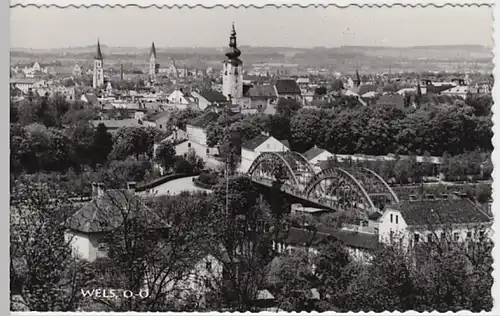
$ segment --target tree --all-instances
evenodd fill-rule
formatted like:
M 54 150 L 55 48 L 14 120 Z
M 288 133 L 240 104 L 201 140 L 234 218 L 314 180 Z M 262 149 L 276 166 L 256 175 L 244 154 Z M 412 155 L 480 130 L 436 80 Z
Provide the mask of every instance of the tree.
M 297 101 L 293 99 L 290 99 L 280 98 L 277 103 L 277 114 L 286 117 L 290 118 L 301 108 L 301 104 Z
M 97 127 L 93 139 L 92 143 L 93 161 L 92 159 L 93 164 L 102 164 L 106 162 L 109 155 L 113 149 L 113 142 L 112 135 L 107 131 L 107 127 L 101 122 Z
M 163 142 L 158 145 L 158 146 L 156 150 L 156 155 L 155 159 L 157 163 L 159 163 L 166 171 L 170 170 L 173 166 L 175 162 L 175 157 L 176 153 L 174 145 L 170 142 Z
M 194 118 L 200 115 L 201 113 L 200 111 L 194 110 L 188 108 L 188 109 L 173 112 L 169 119 L 169 125 L 173 127 L 176 127 L 182 130 L 186 130 L 186 124 L 189 120 Z
M 72 257 L 70 245 L 71 240 L 65 240 L 65 232 L 66 228 L 62 225 L 72 213 L 72 205 L 62 193 L 49 183 L 39 183 L 21 180 L 16 181 L 11 189 L 10 253 L 11 303 L 11 309 L 26 308 L 31 311 L 74 311 L 81 300 L 80 289 L 85 287 L 92 277 L 86 264 L 77 260 Z

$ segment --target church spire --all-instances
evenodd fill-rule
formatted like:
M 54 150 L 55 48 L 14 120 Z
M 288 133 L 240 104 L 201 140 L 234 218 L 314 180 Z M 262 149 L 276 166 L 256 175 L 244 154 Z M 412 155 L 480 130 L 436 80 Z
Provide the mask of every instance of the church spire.
M 157 55 L 156 57 L 156 51 L 155 44 L 153 41 L 152 44 L 150 52 L 150 56 L 152 55 L 156 60 Z
M 237 48 L 236 33 L 235 29 L 234 22 L 233 22 L 231 31 L 230 36 L 229 48 L 227 50 L 225 55 L 230 59 L 236 59 L 241 55 L 241 51 Z
M 98 38 L 97 48 L 97 52 L 95 58 L 96 59 L 102 60 L 103 59 L 101 50 L 100 43 L 99 39 Z
M 358 69 L 356 69 L 356 79 L 355 83 L 359 86 L 361 83 L 361 77 L 360 77 Z

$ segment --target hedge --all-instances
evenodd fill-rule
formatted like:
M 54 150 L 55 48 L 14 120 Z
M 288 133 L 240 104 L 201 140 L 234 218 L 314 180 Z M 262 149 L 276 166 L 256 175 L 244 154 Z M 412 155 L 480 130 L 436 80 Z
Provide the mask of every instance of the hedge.
M 214 186 L 215 185 L 210 185 L 202 182 L 197 178 L 193 178 L 193 184 L 198 187 L 203 189 L 212 190 Z

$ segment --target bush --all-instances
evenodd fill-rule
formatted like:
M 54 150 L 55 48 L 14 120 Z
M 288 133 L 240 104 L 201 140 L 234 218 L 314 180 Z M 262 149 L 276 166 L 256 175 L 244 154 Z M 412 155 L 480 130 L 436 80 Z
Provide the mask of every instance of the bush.
M 209 171 L 205 171 L 201 173 L 197 179 L 198 179 L 198 181 L 204 184 L 211 186 L 216 185 L 219 181 L 219 175 L 217 172 Z

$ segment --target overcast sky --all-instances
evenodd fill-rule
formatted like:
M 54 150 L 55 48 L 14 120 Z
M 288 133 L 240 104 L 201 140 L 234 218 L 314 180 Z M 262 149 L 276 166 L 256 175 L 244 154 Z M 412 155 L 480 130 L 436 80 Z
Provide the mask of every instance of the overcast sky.
M 231 9 L 137 9 L 133 8 L 121 9 L 55 9 L 15 8 L 11 9 L 11 46 L 27 48 L 58 48 L 84 46 L 95 44 L 99 36 L 101 43 L 111 46 L 124 46 L 147 47 L 153 40 L 158 47 L 221 47 L 227 45 L 231 22 L 235 22 L 239 45 L 264 46 L 310 47 L 319 46 L 332 47 L 344 45 L 387 46 L 440 45 L 473 44 L 493 46 L 492 33 L 492 9 L 487 7 L 472 7 L 458 8 L 448 7 L 444 8 L 349 8 L 343 9 L 333 8 L 303 9 L 299 8 Z

